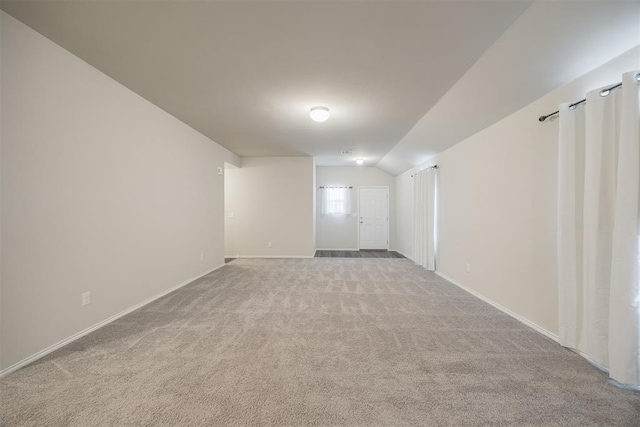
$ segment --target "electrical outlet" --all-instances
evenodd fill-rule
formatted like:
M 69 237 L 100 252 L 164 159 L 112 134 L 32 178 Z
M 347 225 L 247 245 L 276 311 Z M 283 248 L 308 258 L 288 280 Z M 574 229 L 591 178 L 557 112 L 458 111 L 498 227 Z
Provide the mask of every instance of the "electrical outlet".
M 466 270 L 469 274 L 471 271 L 471 264 L 468 262 L 466 262 Z
M 221 167 L 217 167 L 217 174 L 219 175 L 223 175 L 223 168 Z
M 270 248 L 272 248 L 273 247 L 272 242 L 268 242 L 267 246 Z
M 203 261 L 204 259 L 204 253 L 201 253 L 200 256 L 200 260 Z
M 90 304 L 91 300 L 91 296 L 90 292 L 86 292 L 82 293 L 82 306 L 84 306 Z

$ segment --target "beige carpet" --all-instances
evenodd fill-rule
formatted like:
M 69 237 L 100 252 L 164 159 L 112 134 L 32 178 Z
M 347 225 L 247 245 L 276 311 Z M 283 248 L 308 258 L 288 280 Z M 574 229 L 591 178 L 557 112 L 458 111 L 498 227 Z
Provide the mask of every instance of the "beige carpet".
M 640 426 L 640 394 L 609 385 L 605 375 L 579 357 L 495 309 L 405 259 L 317 259 L 235 260 L 213 273 L 0 380 L 1 424 L 39 426 L 333 425 L 512 426 Z

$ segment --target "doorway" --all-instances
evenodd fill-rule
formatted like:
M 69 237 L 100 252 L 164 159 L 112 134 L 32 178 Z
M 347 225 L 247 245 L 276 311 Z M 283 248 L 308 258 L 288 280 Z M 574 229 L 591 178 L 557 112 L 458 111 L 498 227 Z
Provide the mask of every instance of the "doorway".
M 388 187 L 360 187 L 358 194 L 359 230 L 359 249 L 388 249 L 389 223 L 389 191 Z

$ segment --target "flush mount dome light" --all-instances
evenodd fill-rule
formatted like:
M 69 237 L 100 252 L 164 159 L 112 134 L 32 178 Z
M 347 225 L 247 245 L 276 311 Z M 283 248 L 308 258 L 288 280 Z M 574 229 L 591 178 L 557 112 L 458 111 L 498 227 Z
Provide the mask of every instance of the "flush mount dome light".
M 362 165 L 364 162 L 364 160 L 362 159 L 356 159 L 356 163 L 359 165 Z
M 311 107 L 310 114 L 311 119 L 317 122 L 323 122 L 327 120 L 329 118 L 330 114 L 329 109 L 326 107 L 321 106 L 317 106 L 312 108 Z

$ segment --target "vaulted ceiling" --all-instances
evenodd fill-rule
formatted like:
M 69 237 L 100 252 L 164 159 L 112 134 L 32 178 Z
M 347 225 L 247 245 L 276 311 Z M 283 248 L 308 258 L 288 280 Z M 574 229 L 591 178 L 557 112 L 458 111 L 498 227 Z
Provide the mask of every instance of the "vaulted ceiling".
M 312 155 L 319 165 L 352 165 L 357 156 L 392 173 L 399 173 L 498 120 L 561 85 L 640 43 L 640 2 L 593 2 L 469 1 L 113 1 L 10 0 L 1 2 L 1 8 L 116 80 L 240 156 Z M 317 104 L 329 107 L 332 115 L 326 123 L 310 121 L 308 110 Z M 351 148 L 353 155 L 339 154 Z

